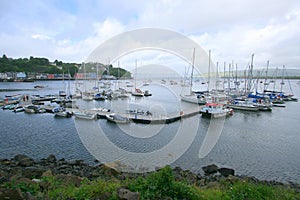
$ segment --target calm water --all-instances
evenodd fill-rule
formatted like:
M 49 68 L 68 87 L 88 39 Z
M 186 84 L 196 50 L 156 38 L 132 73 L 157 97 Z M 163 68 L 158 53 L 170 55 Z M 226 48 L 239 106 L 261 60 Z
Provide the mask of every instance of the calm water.
M 191 146 L 173 165 L 180 166 L 185 169 L 189 169 L 195 172 L 202 172 L 201 167 L 205 165 L 214 163 L 220 166 L 233 167 L 238 174 L 253 176 L 261 179 L 274 180 L 286 182 L 291 181 L 300 183 L 300 161 L 299 157 L 300 149 L 300 125 L 299 121 L 300 103 L 296 102 L 286 102 L 286 108 L 278 108 L 274 107 L 272 112 L 260 112 L 256 113 L 236 111 L 232 117 L 226 119 L 218 142 L 209 154 L 203 159 L 198 159 L 198 153 L 210 122 L 208 119 L 202 118 L 200 115 L 193 117 L 199 119 L 199 128 L 196 136 Z M 82 159 L 92 164 L 94 160 L 93 156 L 86 150 L 77 133 L 73 119 L 55 119 L 52 114 L 36 114 L 16 113 L 0 110 L 0 158 L 10 158 L 17 154 L 26 154 L 35 158 L 41 158 L 46 157 L 50 154 L 55 154 L 58 158 L 75 159 Z M 126 134 L 119 127 L 104 120 L 96 121 L 107 133 L 107 137 L 117 146 L 130 152 L 150 152 L 163 147 L 171 141 L 180 125 L 180 121 L 163 126 L 157 134 L 151 136 L 150 132 L 142 137 Z M 126 109 L 137 104 L 154 112 L 169 113 L 177 112 L 181 109 L 175 95 L 163 86 L 155 84 L 148 86 L 154 96 L 148 98 L 138 99 L 85 103 L 79 100 L 77 103 L 84 107 L 97 107 L 101 106 Z M 53 82 L 15 83 L 0 83 L 0 88 L 32 89 L 34 85 L 43 84 L 49 87 L 39 90 L 7 92 L 0 93 L 0 97 L 10 94 L 57 94 L 63 87 L 63 82 Z M 292 88 L 296 96 L 300 97 L 300 85 L 296 85 L 296 81 L 292 81 Z M 129 130 L 135 130 L 133 126 L 144 126 L 142 125 L 130 125 Z M 181 108 L 188 108 L 189 104 L 183 104 Z M 178 91 L 179 86 L 169 86 Z M 75 86 L 71 83 L 71 90 Z M 188 139 L 190 133 L 186 133 Z

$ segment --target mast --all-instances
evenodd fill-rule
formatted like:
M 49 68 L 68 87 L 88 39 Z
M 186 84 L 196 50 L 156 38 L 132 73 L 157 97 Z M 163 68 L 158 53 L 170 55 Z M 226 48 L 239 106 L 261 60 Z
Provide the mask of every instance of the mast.
M 120 80 L 120 70 L 119 72 L 120 66 L 120 61 L 118 61 L 118 78 L 117 79 L 118 89 L 120 89 L 119 78 Z
M 210 87 L 210 72 L 211 58 L 211 50 L 209 50 L 209 59 L 208 72 L 208 83 L 207 90 L 209 93 Z
M 234 67 L 234 61 L 232 59 L 232 65 L 231 63 L 232 68 L 231 72 L 231 76 L 234 82 L 235 79 L 234 78 L 234 70 L 235 72 Z
M 282 74 L 282 80 L 280 84 L 281 84 L 281 92 L 283 92 L 284 78 L 284 71 L 285 65 L 283 65 Z
M 86 72 L 85 63 L 83 63 L 84 75 L 84 81 L 85 79 L 84 88 L 84 94 L 86 91 L 86 85 L 87 79 Z
M 264 83 L 264 89 L 263 93 L 265 93 L 265 91 L 267 88 L 268 82 L 267 84 L 268 73 L 269 63 L 269 59 L 267 62 L 267 66 L 266 71 Z
M 136 83 L 137 79 L 136 81 L 137 77 L 137 58 L 135 61 L 135 91 L 136 89 Z
M 229 66 L 228 79 L 228 94 L 230 90 L 230 77 L 231 71 L 230 73 L 231 68 L 231 64 L 229 62 Z
M 218 67 L 219 69 L 219 64 L 217 61 L 216 66 L 216 75 L 217 77 L 215 85 L 216 83 L 216 90 L 218 90 L 219 80 L 219 72 Z
M 237 76 L 238 78 L 237 71 L 237 67 L 238 69 L 237 64 L 236 62 L 236 66 L 235 79 L 235 90 L 237 90 L 238 85 Z
M 69 76 L 68 85 L 68 90 L 67 88 L 68 96 L 72 95 L 71 94 L 70 87 L 70 71 L 68 66 L 68 78 Z
M 225 82 L 226 76 L 225 78 L 226 70 L 226 62 L 224 62 L 224 70 L 223 83 L 223 89 L 225 92 Z
M 251 58 L 251 62 L 249 71 L 249 75 L 248 76 L 249 80 L 247 80 L 248 82 L 248 84 L 246 92 L 250 92 L 252 79 L 253 79 L 253 64 L 254 54 L 252 54 Z
M 193 79 L 194 64 L 195 58 L 195 47 L 193 50 L 192 65 L 191 79 L 190 84 L 191 85 L 190 90 L 190 94 L 192 94 Z
M 275 78 L 276 76 L 273 86 L 273 92 L 275 92 L 276 86 L 276 81 L 277 77 L 278 67 L 276 67 L 275 74 Z M 274 75 L 273 78 L 274 80 Z

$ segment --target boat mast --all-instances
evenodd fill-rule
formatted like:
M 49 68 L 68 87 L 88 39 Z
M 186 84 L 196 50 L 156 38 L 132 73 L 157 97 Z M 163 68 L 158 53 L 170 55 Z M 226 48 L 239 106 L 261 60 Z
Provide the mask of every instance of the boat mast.
M 86 72 L 85 63 L 83 63 L 84 75 L 84 81 L 85 79 L 84 88 L 84 93 L 86 93 L 86 87 L 87 79 Z
M 119 78 L 120 80 L 120 70 L 119 72 L 120 66 L 120 61 L 118 61 L 118 78 L 117 79 L 118 89 L 120 89 Z
M 190 94 L 192 94 L 193 79 L 194 64 L 195 58 L 195 47 L 193 50 L 192 65 L 191 77 L 190 86 L 191 84 L 190 90 Z
M 98 88 L 98 92 L 99 92 L 99 83 L 98 79 L 99 75 L 98 65 L 98 61 L 96 64 L 96 76 L 95 87 L 97 87 Z
M 229 62 L 229 66 L 228 79 L 228 94 L 230 91 L 230 77 L 231 71 L 230 73 L 231 68 L 231 64 Z
M 275 81 L 274 79 L 274 75 L 273 78 L 274 82 L 273 87 L 273 92 L 275 92 L 276 87 L 276 83 L 277 77 L 278 67 L 276 67 L 275 74 Z
M 267 88 L 268 82 L 267 84 L 268 73 L 269 63 L 269 59 L 267 62 L 267 66 L 266 71 L 264 83 L 264 89 L 263 93 L 264 95 L 265 91 Z
M 248 79 L 249 77 L 248 84 L 246 92 L 248 92 L 249 93 L 251 89 L 251 84 L 253 77 L 253 64 L 254 54 L 252 54 L 251 58 L 251 62 L 249 72 Z
M 68 93 L 68 97 L 69 96 L 71 95 L 70 86 L 70 71 L 68 66 L 68 78 L 69 76 L 68 85 L 68 91 L 67 89 Z
M 218 90 L 219 80 L 219 71 L 218 67 L 219 69 L 219 64 L 217 61 L 216 66 L 216 75 L 217 77 L 215 85 L 216 83 L 216 90 Z
M 137 89 L 136 87 L 136 83 L 137 79 L 136 81 L 137 77 L 137 58 L 135 61 L 135 91 Z
M 207 89 L 208 93 L 210 89 L 210 72 L 211 58 L 211 50 L 209 50 L 209 59 L 208 72 L 208 81 L 207 85 L 208 83 Z
M 225 78 L 226 70 L 226 62 L 224 62 L 224 70 L 223 83 L 223 89 L 225 92 L 225 84 L 226 76 Z
M 238 73 L 237 68 L 238 68 L 237 65 L 238 65 L 236 62 L 236 66 L 235 79 L 235 90 L 237 90 L 238 84 L 238 83 L 237 76 L 238 78 L 237 71 Z
M 281 84 L 281 92 L 283 92 L 284 78 L 284 73 L 285 65 L 283 65 L 282 74 L 282 80 L 280 84 Z

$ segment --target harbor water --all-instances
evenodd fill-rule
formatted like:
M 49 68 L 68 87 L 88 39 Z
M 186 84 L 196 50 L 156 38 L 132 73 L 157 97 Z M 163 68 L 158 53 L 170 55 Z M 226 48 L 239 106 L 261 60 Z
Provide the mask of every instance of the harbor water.
M 284 182 L 290 181 L 300 183 L 300 161 L 299 157 L 300 149 L 300 125 L 299 120 L 300 102 L 286 102 L 286 108 L 274 107 L 272 112 L 255 112 L 237 111 L 230 117 L 226 118 L 220 136 L 212 150 L 203 158 L 198 158 L 199 150 L 203 142 L 211 121 L 198 115 L 192 117 L 198 126 L 197 132 L 190 146 L 172 165 L 181 167 L 196 172 L 203 173 L 201 167 L 210 164 L 215 164 L 219 166 L 234 168 L 237 174 L 250 176 L 254 176 L 260 179 L 273 180 Z M 68 160 L 80 159 L 90 164 L 94 163 L 94 158 L 84 146 L 77 131 L 74 118 L 55 118 L 52 113 L 37 114 L 17 113 L 0 109 L 0 158 L 10 158 L 17 154 L 25 154 L 37 159 L 43 158 L 53 154 L 60 158 L 64 158 Z M 162 148 L 170 142 L 183 122 L 179 121 L 161 126 L 157 125 L 138 125 L 132 124 L 128 125 L 131 135 L 115 124 L 107 122 L 104 118 L 96 121 L 107 133 L 107 138 L 118 147 L 127 151 L 140 153 L 151 152 Z M 85 102 L 78 98 L 76 103 L 82 108 L 104 107 L 125 112 L 133 106 L 138 106 L 142 109 L 149 109 L 157 115 L 177 113 L 192 106 L 178 101 L 178 92 L 182 90 L 180 84 L 171 86 L 168 82 L 164 85 L 158 83 L 145 86 L 154 95 L 150 97 L 132 98 L 125 100 L 110 100 Z M 26 83 L 9 82 L 0 83 L 0 96 L 4 99 L 5 95 L 20 94 L 41 95 L 56 94 L 65 87 L 62 81 L 47 81 Z M 296 97 L 300 97 L 300 85 L 291 80 L 291 87 Z M 187 141 L 193 135 L 187 131 L 185 137 Z M 40 89 L 34 89 L 34 85 L 46 85 Z M 70 81 L 71 90 L 74 90 L 74 82 Z M 149 131 L 139 132 L 135 130 L 149 129 Z M 151 133 L 155 128 L 157 134 Z M 170 88 L 174 90 L 174 94 Z

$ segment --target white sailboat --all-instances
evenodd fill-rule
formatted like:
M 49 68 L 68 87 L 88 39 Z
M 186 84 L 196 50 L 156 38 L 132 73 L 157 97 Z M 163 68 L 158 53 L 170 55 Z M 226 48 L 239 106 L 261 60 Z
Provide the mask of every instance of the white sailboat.
M 204 95 L 198 95 L 192 92 L 193 76 L 194 65 L 195 55 L 195 47 L 193 52 L 192 69 L 191 75 L 190 90 L 190 94 L 186 95 L 181 95 L 181 100 L 187 102 L 201 105 L 205 105 L 206 104 L 206 100 Z
M 141 97 L 145 96 L 144 95 L 144 91 L 143 93 L 139 88 L 136 87 L 137 71 L 137 60 L 136 60 L 135 75 L 135 89 L 136 90 L 132 91 L 132 96 Z

